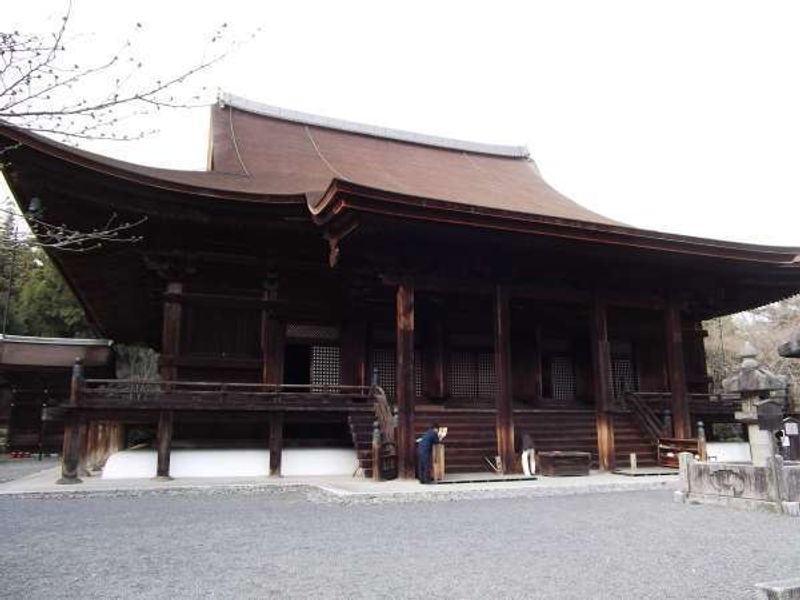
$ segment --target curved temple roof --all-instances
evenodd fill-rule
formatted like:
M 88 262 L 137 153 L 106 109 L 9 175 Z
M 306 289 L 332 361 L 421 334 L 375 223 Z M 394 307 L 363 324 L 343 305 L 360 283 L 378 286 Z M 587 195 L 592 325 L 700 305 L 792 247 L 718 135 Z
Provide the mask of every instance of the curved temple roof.
M 581 206 L 557 192 L 543 180 L 525 148 L 496 146 L 451 140 L 339 121 L 257 104 L 230 96 L 223 98 L 212 114 L 212 130 L 211 167 L 213 171 L 247 176 L 259 181 L 265 194 L 305 194 L 317 198 L 336 180 L 393 193 L 463 205 L 603 224 L 619 224 Z
M 347 122 L 264 105 L 224 94 L 217 105 L 211 107 L 211 136 L 207 171 L 185 171 L 155 168 L 132 164 L 70 147 L 0 122 L 0 145 L 20 143 L 43 154 L 133 183 L 205 196 L 256 202 L 307 202 L 312 215 L 322 212 L 339 192 L 383 194 L 425 211 L 444 206 L 450 210 L 471 215 L 473 225 L 495 217 L 514 223 L 536 222 L 567 229 L 623 238 L 638 246 L 644 240 L 694 253 L 733 256 L 753 253 L 755 259 L 794 267 L 800 264 L 800 249 L 772 247 L 704 239 L 645 230 L 627 226 L 592 211 L 566 197 L 546 183 L 524 147 L 498 146 L 447 139 Z

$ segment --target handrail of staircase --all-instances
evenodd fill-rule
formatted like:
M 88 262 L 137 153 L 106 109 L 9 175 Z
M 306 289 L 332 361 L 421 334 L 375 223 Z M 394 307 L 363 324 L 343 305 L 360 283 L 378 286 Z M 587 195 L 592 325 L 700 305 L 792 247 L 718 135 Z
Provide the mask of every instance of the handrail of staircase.
M 395 420 L 393 411 L 384 390 L 378 385 L 371 386 L 371 392 L 374 399 L 375 407 L 375 417 L 384 443 L 395 444 Z
M 626 392 L 625 397 L 626 403 L 631 409 L 634 416 L 641 426 L 644 432 L 656 443 L 664 434 L 664 425 L 652 408 L 648 405 L 634 392 Z

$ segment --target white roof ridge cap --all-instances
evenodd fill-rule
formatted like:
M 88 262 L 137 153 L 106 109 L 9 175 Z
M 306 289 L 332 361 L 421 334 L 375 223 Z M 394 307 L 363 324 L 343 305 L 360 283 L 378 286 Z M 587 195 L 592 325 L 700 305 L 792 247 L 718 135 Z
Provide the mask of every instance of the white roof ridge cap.
M 515 158 L 531 158 L 527 146 L 501 145 L 454 139 L 337 119 L 265 104 L 224 92 L 220 92 L 218 102 L 220 106 L 228 106 L 255 114 L 308 125 L 332 129 L 358 134 L 453 150 Z

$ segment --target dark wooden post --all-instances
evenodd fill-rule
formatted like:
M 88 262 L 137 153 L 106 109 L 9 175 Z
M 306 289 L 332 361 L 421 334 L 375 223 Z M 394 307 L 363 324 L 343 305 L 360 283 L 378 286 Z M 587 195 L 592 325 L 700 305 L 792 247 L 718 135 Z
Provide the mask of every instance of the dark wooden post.
M 286 329 L 285 323 L 268 315 L 263 318 L 262 325 L 262 342 L 263 346 L 262 363 L 262 383 L 278 385 L 282 384 L 284 379 L 284 357 L 285 351 Z
M 367 324 L 363 317 L 352 315 L 342 323 L 341 342 L 341 382 L 345 385 L 356 385 L 363 386 L 368 385 L 366 347 L 367 343 Z
M 534 394 L 537 402 L 541 402 L 543 394 L 543 381 L 542 358 L 542 328 L 537 323 L 535 331 L 535 344 L 532 358 L 534 374 L 533 376 L 534 382 Z
M 157 435 L 157 469 L 156 478 L 160 480 L 170 480 L 170 462 L 171 446 L 173 427 L 173 411 L 160 411 L 159 416 Z
M 691 438 L 691 425 L 683 350 L 683 334 L 680 307 L 672 297 L 668 302 L 665 313 L 666 351 L 668 378 L 672 399 L 672 410 L 674 437 L 685 439 Z
M 494 343 L 495 371 L 497 383 L 496 404 L 496 423 L 497 453 L 501 460 L 503 472 L 508 473 L 514 469 L 514 427 L 513 422 L 510 335 L 510 307 L 508 293 L 505 287 L 498 284 L 495 291 L 494 314 Z
M 610 346 L 608 338 L 607 321 L 607 309 L 605 303 L 595 299 L 591 317 L 591 337 L 593 372 L 593 380 L 598 448 L 598 462 L 601 470 L 613 470 L 615 466 L 615 448 L 613 416 L 610 412 L 611 395 L 610 366 Z
M 282 413 L 276 413 L 271 414 L 270 421 L 269 450 L 270 454 L 269 460 L 270 464 L 269 471 L 271 476 L 281 476 L 282 451 L 283 445 L 283 429 L 284 417 Z
M 373 424 L 372 442 L 371 449 L 372 471 L 372 479 L 375 481 L 381 481 L 382 477 L 381 442 L 381 433 L 378 422 L 377 420 Z
M 397 443 L 398 447 L 398 475 L 402 478 L 413 478 L 415 470 L 414 415 L 415 386 L 414 381 L 414 332 L 415 326 L 414 303 L 414 286 L 409 282 L 403 282 L 397 287 L 396 298 L 396 401 L 398 413 Z
M 446 352 L 445 347 L 445 335 L 443 317 L 441 310 L 436 310 L 430 317 L 426 329 L 426 336 L 425 350 L 423 357 L 424 392 L 430 398 L 442 399 L 446 396 L 445 359 Z
M 262 374 L 261 379 L 263 384 L 281 385 L 284 380 L 284 362 L 286 339 L 286 323 L 275 316 L 275 309 L 267 304 L 262 311 L 261 334 L 262 356 Z M 278 287 L 277 276 L 271 274 L 264 283 L 263 299 L 268 302 L 275 302 L 278 298 Z
M 183 284 L 175 281 L 167 284 L 163 308 L 162 343 L 160 373 L 162 380 L 168 381 L 177 380 L 177 362 L 180 352 L 180 347 L 182 312 L 182 306 L 180 297 L 183 291 Z
M 80 452 L 81 440 L 80 419 L 75 412 L 69 413 L 65 420 L 62 453 L 62 472 L 61 477 L 56 483 L 61 484 L 72 484 L 81 483 L 78 474 L 80 463 Z M 76 359 L 73 369 L 70 385 L 70 394 L 69 407 L 74 408 L 80 404 L 83 376 L 83 368 L 81 359 Z

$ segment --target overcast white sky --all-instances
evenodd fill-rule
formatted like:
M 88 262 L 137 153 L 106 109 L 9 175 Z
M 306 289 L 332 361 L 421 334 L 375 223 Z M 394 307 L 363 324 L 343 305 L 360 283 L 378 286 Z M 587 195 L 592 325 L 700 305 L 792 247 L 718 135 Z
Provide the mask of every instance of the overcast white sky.
M 147 68 L 168 72 L 197 62 L 213 27 L 224 22 L 241 35 L 261 24 L 264 32 L 201 82 L 265 103 L 362 122 L 470 140 L 527 145 L 546 179 L 556 188 L 591 209 L 634 226 L 699 236 L 776 245 L 800 245 L 800 2 L 677 1 L 426 2 L 312 2 L 308 1 L 252 2 L 230 0 L 210 2 L 74 0 L 71 30 L 81 38 L 71 51 L 103 57 L 141 21 L 144 27 L 138 41 Z M 209 114 L 203 110 L 162 113 L 156 125 L 161 132 L 139 143 L 84 145 L 90 149 L 135 162 L 178 168 L 204 168 Z M 66 1 L 6 2 L 2 28 L 48 31 L 66 6 Z

